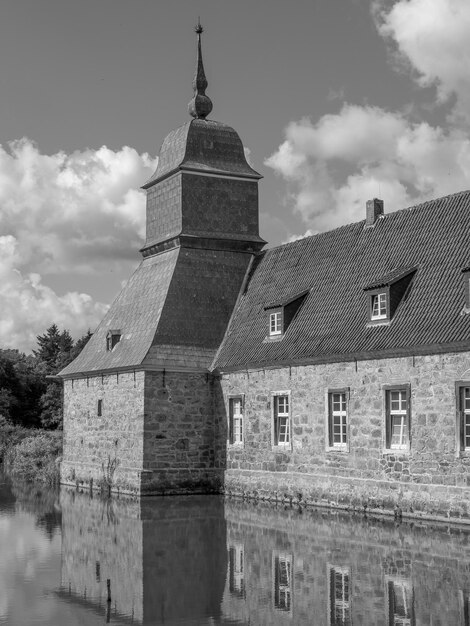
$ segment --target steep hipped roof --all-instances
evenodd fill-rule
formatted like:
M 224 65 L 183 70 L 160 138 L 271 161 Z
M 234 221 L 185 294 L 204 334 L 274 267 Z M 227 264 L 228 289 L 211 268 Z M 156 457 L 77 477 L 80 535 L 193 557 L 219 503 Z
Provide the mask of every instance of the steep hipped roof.
M 227 125 L 217 121 L 201 119 L 193 119 L 182 126 L 170 132 L 166 137 L 161 147 L 157 169 L 150 179 L 142 187 L 147 189 L 163 178 L 178 170 L 187 171 L 197 171 L 247 177 L 260 180 L 260 175 L 247 163 L 241 139 L 234 129 Z
M 117 298 L 83 350 L 76 359 L 60 372 L 60 376 L 127 367 L 131 367 L 141 364 L 153 341 L 179 254 L 179 248 L 153 257 L 143 260 Z M 114 328 L 122 329 L 122 339 L 111 351 L 106 348 L 107 331 Z
M 462 271 L 470 262 L 470 191 L 465 191 L 380 217 L 373 228 L 364 228 L 364 221 L 346 226 L 272 249 L 260 255 L 245 290 L 240 299 L 213 367 L 222 371 L 253 366 L 270 366 L 300 362 L 324 362 L 388 355 L 439 351 L 443 349 L 470 347 L 470 315 L 463 314 L 465 299 Z M 405 267 L 416 269 L 408 290 L 398 307 L 389 325 L 369 325 L 368 293 L 363 288 L 380 283 L 398 269 L 401 273 Z M 310 290 L 281 341 L 267 338 L 269 311 L 264 310 L 270 302 L 289 300 L 290 295 Z

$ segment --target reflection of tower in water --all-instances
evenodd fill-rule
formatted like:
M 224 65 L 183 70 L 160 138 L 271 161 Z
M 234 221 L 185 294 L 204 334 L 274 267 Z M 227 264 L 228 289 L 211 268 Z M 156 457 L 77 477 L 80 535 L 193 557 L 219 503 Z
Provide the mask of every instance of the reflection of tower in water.
M 219 618 L 227 567 L 225 524 L 222 499 L 202 497 L 152 499 L 139 501 L 114 499 L 103 500 L 68 491 L 62 494 L 62 526 L 63 542 L 62 551 L 61 598 L 93 610 L 113 621 L 141 624 L 173 624 L 183 619 L 185 623 L 204 624 Z M 107 580 L 110 584 L 111 602 L 108 603 Z

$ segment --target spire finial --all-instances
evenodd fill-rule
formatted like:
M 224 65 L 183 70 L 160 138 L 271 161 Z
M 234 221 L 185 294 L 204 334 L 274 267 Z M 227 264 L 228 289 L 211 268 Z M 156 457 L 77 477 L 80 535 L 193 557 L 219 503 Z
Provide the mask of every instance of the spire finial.
M 201 46 L 201 35 L 204 30 L 198 17 L 198 22 L 195 28 L 198 40 L 197 57 L 197 67 L 193 82 L 194 95 L 188 105 L 188 111 L 191 116 L 195 118 L 204 119 L 209 115 L 213 107 L 212 102 L 205 92 L 208 85 L 203 66 Z

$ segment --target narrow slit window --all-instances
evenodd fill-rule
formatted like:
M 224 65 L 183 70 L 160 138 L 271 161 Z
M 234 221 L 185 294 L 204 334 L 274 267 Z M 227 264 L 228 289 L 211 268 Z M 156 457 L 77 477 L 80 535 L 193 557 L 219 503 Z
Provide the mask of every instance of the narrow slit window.
M 103 400 L 101 399 L 99 399 L 97 403 L 97 414 L 98 416 L 102 416 Z
M 243 422 L 243 413 L 244 409 L 242 396 L 235 398 L 229 398 L 229 438 L 230 444 L 243 444 L 244 429 Z
M 348 425 L 347 402 L 347 396 L 346 392 L 340 391 L 338 392 L 332 392 L 328 393 L 328 415 L 329 437 L 329 445 L 331 448 L 346 449 L 348 442 Z
M 289 395 L 276 395 L 274 398 L 274 445 L 284 446 L 290 444 L 290 424 Z

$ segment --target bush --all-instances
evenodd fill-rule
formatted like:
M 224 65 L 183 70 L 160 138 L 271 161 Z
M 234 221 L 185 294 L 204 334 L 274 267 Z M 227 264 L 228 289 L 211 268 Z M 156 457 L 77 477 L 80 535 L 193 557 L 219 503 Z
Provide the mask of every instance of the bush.
M 27 437 L 18 444 L 9 449 L 6 456 L 6 463 L 8 466 L 9 472 L 13 477 L 22 479 L 28 481 L 39 481 L 53 486 L 59 482 L 59 467 L 57 462 L 62 450 L 62 431 L 57 431 L 47 432 L 36 431 L 36 434 Z
M 20 426 L 16 426 L 4 418 L 0 414 L 0 464 L 3 460 L 8 450 L 19 443 L 27 437 L 31 436 L 31 432 L 37 432 Z

